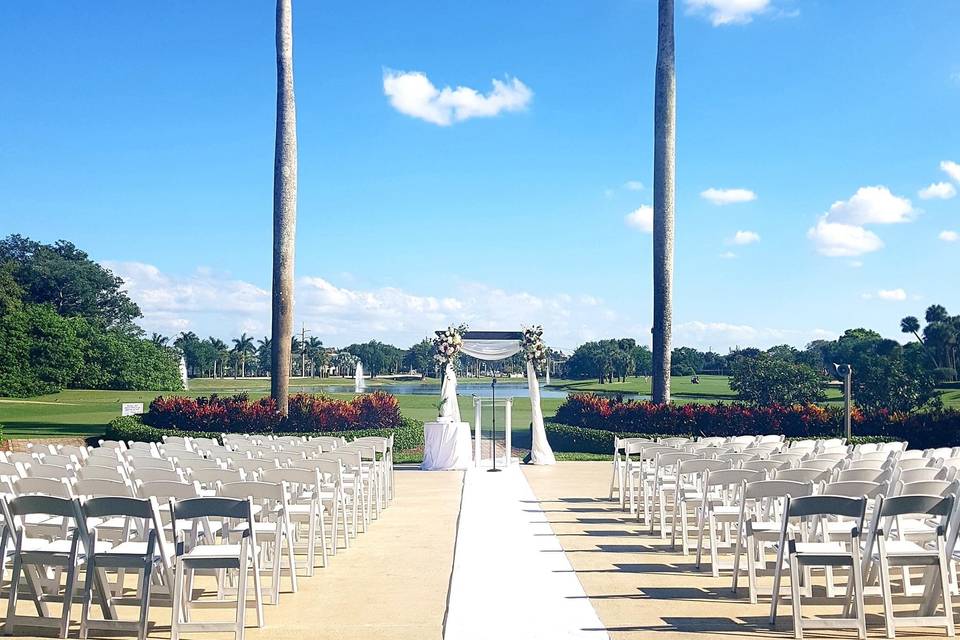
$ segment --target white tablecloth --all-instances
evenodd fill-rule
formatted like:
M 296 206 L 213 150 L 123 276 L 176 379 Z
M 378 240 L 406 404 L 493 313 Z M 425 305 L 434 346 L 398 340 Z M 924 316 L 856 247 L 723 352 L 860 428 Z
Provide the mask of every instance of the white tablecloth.
M 425 422 L 424 427 L 424 454 L 421 469 L 426 470 L 437 470 L 466 469 L 472 466 L 472 444 L 470 426 L 468 422 Z

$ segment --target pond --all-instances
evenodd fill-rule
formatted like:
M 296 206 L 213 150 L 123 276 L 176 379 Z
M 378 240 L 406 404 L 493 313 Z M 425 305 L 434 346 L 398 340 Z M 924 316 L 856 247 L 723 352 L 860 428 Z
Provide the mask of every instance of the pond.
M 411 395 L 440 396 L 440 385 L 414 384 L 399 384 L 384 384 L 367 387 L 367 391 L 379 390 L 395 395 Z M 498 398 L 515 397 L 529 398 L 529 389 L 525 380 L 497 381 L 496 390 Z M 481 397 L 491 397 L 491 385 L 487 383 L 464 381 L 458 381 L 458 396 L 468 397 L 474 395 Z M 355 390 L 353 385 L 329 385 L 309 387 L 298 387 L 298 391 L 348 394 L 352 394 Z M 565 389 L 547 388 L 541 383 L 540 389 L 541 398 L 564 398 L 569 394 Z M 625 399 L 648 399 L 649 396 L 632 393 L 622 394 Z

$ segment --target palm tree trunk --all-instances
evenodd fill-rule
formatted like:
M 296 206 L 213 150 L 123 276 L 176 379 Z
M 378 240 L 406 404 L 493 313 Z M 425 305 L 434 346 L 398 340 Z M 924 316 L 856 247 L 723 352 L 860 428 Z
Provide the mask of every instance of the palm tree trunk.
M 276 27 L 277 71 L 277 105 L 274 180 L 274 226 L 272 316 L 272 359 L 271 394 L 282 414 L 286 415 L 288 407 L 289 379 L 291 363 L 291 340 L 293 329 L 294 258 L 297 198 L 297 145 L 293 66 L 292 0 L 277 0 Z
M 655 102 L 653 246 L 654 312 L 652 332 L 653 352 L 652 399 L 654 403 L 670 403 L 671 342 L 672 334 L 672 294 L 674 239 L 675 153 L 676 98 L 674 39 L 674 0 L 659 0 L 658 41 L 655 87 Z

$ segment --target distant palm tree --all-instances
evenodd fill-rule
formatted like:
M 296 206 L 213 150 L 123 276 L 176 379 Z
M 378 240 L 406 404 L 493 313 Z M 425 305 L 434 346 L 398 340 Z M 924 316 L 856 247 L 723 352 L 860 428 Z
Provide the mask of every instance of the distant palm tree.
M 234 346 L 232 350 L 235 355 L 237 356 L 241 372 L 241 377 L 245 377 L 245 364 L 247 356 L 254 352 L 253 337 L 244 333 L 238 338 L 233 339 Z
M 672 318 L 672 297 L 674 234 L 675 158 L 676 92 L 674 33 L 674 0 L 658 0 L 658 46 L 655 83 L 654 162 L 653 258 L 654 300 L 652 337 L 653 353 L 652 400 L 656 403 L 670 403 Z
M 272 342 L 270 338 L 265 335 L 263 338 L 258 340 L 256 353 L 258 358 L 259 367 L 263 370 L 269 372 L 271 368 L 271 362 Z
M 158 347 L 166 347 L 169 342 L 169 338 L 158 333 L 154 332 L 150 339 L 153 344 Z
M 316 372 L 316 366 L 319 359 L 320 361 L 325 354 L 322 341 L 316 337 L 311 337 L 306 340 L 305 349 L 305 354 L 310 363 L 311 372 L 311 376 L 315 376 Z
M 272 320 L 271 393 L 281 414 L 287 415 L 291 359 L 291 339 L 293 328 L 294 261 L 297 199 L 297 144 L 293 65 L 292 0 L 277 0 L 276 24 L 277 97 L 274 179 Z
M 210 336 L 208 340 L 217 353 L 217 357 L 214 363 L 214 377 L 216 377 L 217 361 L 220 365 L 220 377 L 224 377 L 224 366 L 229 358 L 229 354 L 230 352 L 227 344 L 222 341 L 221 339 Z

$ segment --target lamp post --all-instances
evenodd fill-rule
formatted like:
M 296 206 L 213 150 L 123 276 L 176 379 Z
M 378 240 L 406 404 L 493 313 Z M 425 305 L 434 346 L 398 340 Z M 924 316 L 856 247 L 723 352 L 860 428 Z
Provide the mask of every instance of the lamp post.
M 846 438 L 848 442 L 851 438 L 851 397 L 852 391 L 851 387 L 852 379 L 852 366 L 848 364 L 840 364 L 834 363 L 833 366 L 838 376 L 842 378 L 844 386 L 844 418 Z
M 492 391 L 492 418 L 491 441 L 491 452 L 493 463 L 492 468 L 487 470 L 489 472 L 500 472 L 501 470 L 496 467 L 496 458 L 497 458 L 495 449 L 496 435 L 496 397 L 495 393 L 496 385 L 496 375 L 494 374 L 491 385 Z

